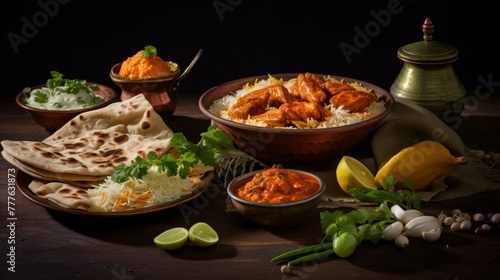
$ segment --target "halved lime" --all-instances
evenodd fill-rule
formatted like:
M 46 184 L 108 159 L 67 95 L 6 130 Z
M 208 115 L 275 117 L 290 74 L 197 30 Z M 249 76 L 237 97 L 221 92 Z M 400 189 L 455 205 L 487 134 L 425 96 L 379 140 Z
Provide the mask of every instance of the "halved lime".
M 374 176 L 368 168 L 355 158 L 347 156 L 344 156 L 339 163 L 336 170 L 336 174 L 337 180 L 340 186 L 344 192 L 348 193 L 349 189 L 357 187 L 363 187 L 371 189 L 377 189 Z
M 177 249 L 181 247 L 187 242 L 189 234 L 187 229 L 182 227 L 176 227 L 165 231 L 154 238 L 155 244 L 162 249 L 173 250 Z
M 206 223 L 202 222 L 199 222 L 195 224 L 189 229 L 189 238 L 192 242 L 198 246 L 202 247 L 206 247 L 211 246 L 218 242 L 219 238 L 217 233 L 211 226 Z

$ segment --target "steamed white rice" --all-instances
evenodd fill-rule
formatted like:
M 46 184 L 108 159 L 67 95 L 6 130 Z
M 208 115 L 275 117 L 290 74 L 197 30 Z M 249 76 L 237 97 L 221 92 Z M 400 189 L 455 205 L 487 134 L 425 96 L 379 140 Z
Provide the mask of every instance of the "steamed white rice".
M 219 99 L 215 100 L 208 110 L 219 117 L 241 123 L 258 126 L 267 127 L 266 123 L 249 119 L 232 119 L 227 112 L 237 101 L 240 98 L 251 92 L 267 87 L 277 85 L 281 85 L 287 88 L 291 92 L 295 83 L 295 78 L 285 81 L 269 75 L 267 79 L 257 80 L 252 84 L 246 84 L 242 88 Z M 337 108 L 331 105 L 326 106 L 332 114 L 320 123 L 314 120 L 310 120 L 306 123 L 294 122 L 297 128 L 324 128 L 335 127 L 357 123 L 377 115 L 385 110 L 384 101 L 375 101 L 362 112 L 352 113 L 342 108 L 341 106 Z M 366 88 L 360 83 L 354 82 L 349 84 L 357 90 L 369 92 L 374 92 L 370 89 Z M 322 78 L 331 80 L 333 82 L 340 82 L 336 79 L 328 76 Z M 291 126 L 283 128 L 296 128 Z M 273 108 L 268 106 L 268 110 Z

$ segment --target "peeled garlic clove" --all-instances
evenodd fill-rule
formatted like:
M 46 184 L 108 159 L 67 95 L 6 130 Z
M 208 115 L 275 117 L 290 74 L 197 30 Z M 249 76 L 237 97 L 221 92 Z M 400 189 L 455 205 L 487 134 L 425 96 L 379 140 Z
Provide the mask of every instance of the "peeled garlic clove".
M 420 238 L 422 237 L 422 232 L 430 231 L 434 229 L 437 230 L 441 230 L 441 225 L 436 217 L 424 215 L 425 216 L 420 216 L 412 219 L 405 225 L 403 230 L 403 234 L 409 237 Z
M 407 223 L 414 218 L 421 216 L 425 216 L 423 215 L 425 214 L 420 211 L 415 209 L 408 209 L 410 210 L 405 210 L 405 214 L 404 219 L 402 222 L 405 224 Z
M 394 241 L 395 245 L 399 248 L 405 248 L 409 246 L 409 239 L 404 235 L 399 235 Z
M 391 241 L 393 240 L 400 235 L 401 235 L 404 226 L 402 222 L 398 221 L 395 222 L 389 225 L 383 230 L 382 235 L 382 239 L 387 241 Z
M 396 204 L 391 207 L 391 212 L 396 219 L 402 222 L 405 220 L 406 214 L 405 210 L 400 206 Z
M 500 224 L 500 213 L 496 213 L 494 214 L 490 217 L 490 219 L 491 223 L 496 224 Z
M 441 233 L 441 228 L 436 228 L 438 229 L 434 229 L 427 231 L 422 232 L 422 237 L 425 241 L 429 242 L 433 242 L 437 241 L 440 237 Z

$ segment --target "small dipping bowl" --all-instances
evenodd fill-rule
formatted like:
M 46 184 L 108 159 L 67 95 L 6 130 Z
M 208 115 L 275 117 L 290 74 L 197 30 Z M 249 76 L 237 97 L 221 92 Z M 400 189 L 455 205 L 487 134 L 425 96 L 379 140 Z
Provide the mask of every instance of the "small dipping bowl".
M 93 93 L 103 98 L 104 102 L 93 106 L 81 109 L 69 110 L 53 110 L 41 109 L 29 106 L 23 100 L 28 97 L 28 93 L 21 91 L 16 97 L 16 103 L 28 113 L 36 123 L 45 128 L 49 133 L 53 133 L 79 114 L 101 108 L 105 107 L 113 102 L 117 101 L 117 92 L 110 87 L 99 84 L 88 82 L 88 84 L 95 84 L 100 88 Z M 46 84 L 31 87 L 32 90 L 44 87 L 46 87 Z
M 253 202 L 242 198 L 238 196 L 236 190 L 252 180 L 256 174 L 265 171 L 263 170 L 255 171 L 241 175 L 233 179 L 229 184 L 227 188 L 227 192 L 234 207 L 240 214 L 254 223 L 264 228 L 273 229 L 283 229 L 290 228 L 304 221 L 310 211 L 314 210 L 319 204 L 326 187 L 322 179 L 312 173 L 295 169 L 280 169 L 285 172 L 298 172 L 317 180 L 319 184 L 319 188 L 317 192 L 306 198 L 297 201 L 280 203 L 274 204 Z

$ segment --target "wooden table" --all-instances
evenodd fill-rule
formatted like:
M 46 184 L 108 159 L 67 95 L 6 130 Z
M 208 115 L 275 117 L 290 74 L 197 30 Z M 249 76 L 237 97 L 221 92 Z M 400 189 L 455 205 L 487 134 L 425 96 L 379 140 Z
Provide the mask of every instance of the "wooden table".
M 1 158 L 0 163 L 0 206 L 2 219 L 6 225 L 0 227 L 2 263 L 0 273 L 0 279 L 224 279 L 486 279 L 500 274 L 500 236 L 479 236 L 471 232 L 451 232 L 447 227 L 438 242 L 428 243 L 420 239 L 412 239 L 409 248 L 397 249 L 391 242 L 363 243 L 349 259 L 332 258 L 327 261 L 305 267 L 293 277 L 281 275 L 280 265 L 270 262 L 271 258 L 280 253 L 303 246 L 314 244 L 322 237 L 319 220 L 320 209 L 311 213 L 308 221 L 296 228 L 284 230 L 268 230 L 260 228 L 249 222 L 237 213 L 225 211 L 225 193 L 212 191 L 203 194 L 193 201 L 184 205 L 183 211 L 178 207 L 159 212 L 136 217 L 102 218 L 73 216 L 49 211 L 25 198 L 17 189 L 8 199 L 8 172 L 14 167 Z M 498 131 L 500 98 L 493 95 L 476 106 L 470 107 L 467 116 L 463 115 L 457 130 L 469 147 L 499 152 L 500 135 Z M 152 239 L 160 233 L 172 227 L 180 226 L 187 227 L 199 221 L 207 222 L 219 232 L 220 242 L 213 247 L 203 248 L 188 245 L 176 251 L 165 251 L 155 246 Z M 50 134 L 35 124 L 15 103 L 12 98 L 2 98 L 0 105 L 0 139 L 21 140 L 42 140 Z M 168 124 L 173 130 L 183 132 L 189 139 L 198 139 L 200 133 L 206 130 L 210 121 L 199 112 L 196 94 L 181 94 L 177 111 Z M 500 212 L 500 191 L 496 191 L 437 203 L 424 203 L 422 210 L 429 214 L 436 214 L 442 211 L 449 212 L 456 208 L 472 213 L 479 212 Z M 14 212 L 14 216 L 7 216 L 8 205 Z M 15 273 L 7 270 L 15 264 Z

